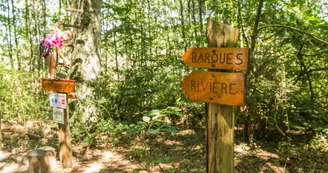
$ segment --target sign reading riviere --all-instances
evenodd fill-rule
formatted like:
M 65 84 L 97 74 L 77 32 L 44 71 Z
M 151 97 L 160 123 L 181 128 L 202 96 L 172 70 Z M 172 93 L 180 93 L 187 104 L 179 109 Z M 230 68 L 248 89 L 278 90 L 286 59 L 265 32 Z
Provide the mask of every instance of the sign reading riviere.
M 42 79 L 42 90 L 45 91 L 50 91 L 62 93 L 70 93 L 75 92 L 75 81 L 73 80 L 66 80 L 48 79 Z
M 245 73 L 235 73 L 213 72 L 191 72 L 187 78 L 183 82 L 182 80 L 181 86 L 185 92 L 191 100 L 199 101 L 208 102 L 227 105 L 238 106 L 244 106 L 245 90 Z
M 239 70 L 247 70 L 248 66 L 248 62 L 249 50 L 248 48 L 191 48 L 182 56 L 183 60 L 189 67 L 200 68 L 216 69 Z

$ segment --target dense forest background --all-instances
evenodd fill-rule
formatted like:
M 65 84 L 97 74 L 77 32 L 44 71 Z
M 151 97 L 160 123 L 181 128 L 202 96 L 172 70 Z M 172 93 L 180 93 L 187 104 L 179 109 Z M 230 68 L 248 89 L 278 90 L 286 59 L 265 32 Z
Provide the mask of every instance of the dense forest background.
M 321 148 L 327 147 L 328 121 L 328 2 L 324 0 L 208 0 L 147 0 L 133 1 L 129 0 L 113 1 L 103 0 L 93 4 L 95 9 L 99 7 L 100 12 L 100 41 L 98 46 L 100 71 L 92 81 L 74 77 L 78 57 L 76 53 L 83 49 L 83 42 L 77 39 L 70 41 L 75 46 L 65 48 L 64 52 L 74 64 L 70 71 L 70 78 L 77 80 L 77 95 L 86 86 L 92 89 L 88 94 L 70 103 L 71 128 L 73 141 L 86 141 L 91 147 L 98 144 L 97 134 L 109 132 L 114 136 L 126 135 L 131 136 L 143 133 L 155 134 L 162 132 L 177 133 L 179 129 L 173 124 L 177 122 L 183 122 L 186 128 L 205 128 L 204 118 L 205 116 L 204 103 L 189 100 L 180 87 L 180 83 L 192 70 L 184 64 L 181 57 L 188 48 L 208 46 L 205 35 L 208 18 L 231 25 L 240 30 L 238 47 L 247 47 L 251 49 L 250 64 L 248 75 L 246 107 L 236 107 L 236 135 L 240 135 L 250 146 L 256 146 L 257 141 L 270 140 L 274 134 L 287 139 L 292 134 L 298 132 L 314 134 L 312 140 L 321 141 Z M 65 19 L 71 25 L 82 25 L 89 22 L 93 16 L 93 12 L 89 10 L 89 14 L 69 12 L 65 8 L 86 8 L 89 0 L 59 0 L 55 1 L 37 0 L 0 0 L 0 116 L 4 122 L 13 121 L 24 123 L 32 120 L 51 119 L 50 107 L 47 94 L 41 91 L 41 78 L 47 77 L 47 69 L 44 61 L 39 54 L 39 41 L 49 34 L 55 24 Z M 84 29 L 74 28 L 75 35 L 82 33 Z M 88 50 L 78 56 L 88 56 L 93 50 Z M 63 68 L 58 72 L 65 73 Z

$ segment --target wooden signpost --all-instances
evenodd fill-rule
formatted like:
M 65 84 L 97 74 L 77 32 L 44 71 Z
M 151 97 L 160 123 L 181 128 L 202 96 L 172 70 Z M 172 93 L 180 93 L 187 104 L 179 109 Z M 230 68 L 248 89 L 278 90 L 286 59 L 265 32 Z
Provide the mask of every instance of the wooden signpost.
M 206 111 L 206 129 L 207 173 L 234 173 L 234 106 L 243 106 L 245 98 L 245 73 L 237 73 L 232 70 L 247 70 L 248 64 L 249 48 L 221 48 L 224 47 L 234 47 L 237 45 L 238 33 L 238 29 L 223 24 L 219 24 L 211 19 L 209 19 L 206 34 L 209 48 L 191 48 L 182 57 L 184 61 L 188 66 L 198 68 L 207 68 L 211 70 L 207 72 L 192 72 L 180 85 L 191 100 L 207 102 Z M 222 69 L 221 71 L 217 69 Z
M 192 72 L 181 84 L 181 86 L 185 92 L 191 100 L 221 104 L 231 105 L 236 106 L 244 106 L 245 90 L 245 73 L 235 73 L 213 72 Z
M 53 106 L 57 108 L 53 109 L 57 112 L 62 112 L 57 109 L 62 109 L 64 104 L 65 105 L 65 109 L 63 109 L 64 113 L 64 117 L 61 117 L 61 123 L 58 124 L 59 134 L 58 132 L 59 144 L 59 155 L 61 164 L 63 168 L 71 168 L 72 166 L 72 151 L 71 140 L 70 129 L 69 116 L 68 93 L 76 92 L 75 91 L 75 81 L 73 80 L 65 80 L 59 79 L 61 80 L 53 79 L 42 79 L 42 90 L 45 91 L 51 91 L 65 94 L 66 95 L 65 99 L 67 99 L 65 101 L 61 99 L 62 94 L 58 94 L 58 100 L 59 102 L 52 103 Z M 50 102 L 53 102 L 52 98 L 56 99 L 56 94 L 51 94 L 50 97 Z M 63 123 L 62 121 L 63 118 Z

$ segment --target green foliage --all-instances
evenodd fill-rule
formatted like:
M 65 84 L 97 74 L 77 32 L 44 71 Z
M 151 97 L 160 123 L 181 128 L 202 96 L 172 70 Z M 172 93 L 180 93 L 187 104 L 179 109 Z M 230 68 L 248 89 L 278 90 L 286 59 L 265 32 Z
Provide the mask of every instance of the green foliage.
M 44 118 L 45 115 L 40 111 L 45 108 L 46 103 L 48 96 L 44 97 L 41 92 L 41 82 L 38 77 L 36 73 L 18 72 L 13 70 L 9 70 L 2 66 L 0 66 L 0 80 L 1 78 L 0 87 L 0 100 L 1 110 L 6 120 L 14 119 L 20 121 L 25 121 L 33 119 Z
M 179 117 L 182 115 L 179 108 L 173 107 L 168 107 L 168 108 L 161 110 L 153 110 L 146 113 L 142 116 L 142 120 L 139 121 L 135 124 L 131 124 L 128 126 L 123 127 L 123 125 L 118 126 L 122 129 L 126 129 L 126 136 L 130 136 L 141 133 L 148 133 L 152 135 L 154 135 L 160 132 L 166 132 L 174 134 L 175 134 L 179 132 L 172 126 L 172 124 L 166 122 L 165 118 L 170 118 Z
M 325 132 L 322 133 L 316 136 L 312 139 L 311 138 L 310 145 L 311 148 L 320 152 L 328 152 L 328 129 L 326 129 Z

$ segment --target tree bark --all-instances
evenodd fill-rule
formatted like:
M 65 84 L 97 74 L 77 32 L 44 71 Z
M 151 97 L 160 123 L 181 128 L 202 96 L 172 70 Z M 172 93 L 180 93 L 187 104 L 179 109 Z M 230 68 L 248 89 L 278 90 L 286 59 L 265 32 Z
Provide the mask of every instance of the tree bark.
M 187 51 L 186 42 L 185 30 L 184 21 L 184 16 L 183 9 L 184 9 L 182 0 L 179 0 L 180 4 L 180 10 L 181 20 L 182 34 L 184 49 L 185 53 Z
M 76 80 L 76 82 L 80 85 L 76 88 L 79 95 L 79 103 L 76 107 L 72 107 L 72 111 L 77 111 L 77 114 L 82 115 L 82 122 L 85 122 L 86 127 L 86 129 L 91 129 L 90 125 L 95 126 L 99 112 L 99 107 L 97 106 L 97 102 L 91 102 L 90 100 L 96 99 L 97 93 L 95 89 L 97 80 L 100 74 L 101 68 L 101 52 L 100 48 L 101 44 L 101 22 L 100 18 L 101 14 L 102 0 L 72 0 L 71 8 L 76 9 L 83 8 L 83 13 L 76 13 L 75 18 L 72 18 L 71 22 L 79 25 L 79 28 L 73 28 L 74 40 L 74 49 L 71 55 L 72 58 L 71 61 L 72 66 L 71 69 L 70 79 Z M 80 1 L 83 4 L 79 4 Z M 90 124 L 86 123 L 86 122 L 90 122 Z
M 7 16 L 7 25 L 6 29 L 8 26 L 7 33 L 8 31 L 7 41 L 8 45 L 8 49 L 10 61 L 11 68 L 14 69 L 14 61 L 12 53 L 13 53 L 12 49 L 11 34 L 11 25 L 10 10 L 10 1 L 7 1 L 7 11 L 8 9 Z
M 13 21 L 14 25 L 13 26 L 14 35 L 15 47 L 16 56 L 18 65 L 18 70 L 22 69 L 21 68 L 21 60 L 19 55 L 20 51 L 20 49 L 18 47 L 17 33 L 16 24 L 15 25 L 16 21 L 15 8 L 13 0 L 11 0 L 12 11 Z
M 83 12 L 82 14 L 77 14 L 77 18 L 73 18 L 73 22 L 79 20 L 81 21 L 80 28 L 74 28 L 75 46 L 73 53 L 72 51 L 73 63 L 73 73 L 71 74 L 71 78 L 80 81 L 86 82 L 94 80 L 99 76 L 100 70 L 100 61 L 101 63 L 100 54 L 100 49 L 101 39 L 100 41 L 101 27 L 100 29 L 101 24 L 100 17 L 102 0 L 82 0 Z M 78 9 L 79 4 L 80 0 L 73 0 L 72 2 L 73 8 Z
M 203 7 L 202 9 L 203 1 L 204 0 L 199 0 L 199 22 L 200 26 L 199 31 L 200 31 L 200 35 L 202 35 L 203 31 L 203 18 L 202 13 Z M 200 46 L 202 46 L 201 39 L 199 39 Z
M 55 149 L 51 147 L 41 147 L 43 148 L 36 149 L 29 152 L 27 156 L 28 157 L 29 165 L 28 172 L 31 173 L 56 173 L 58 172 L 57 168 L 56 157 Z

